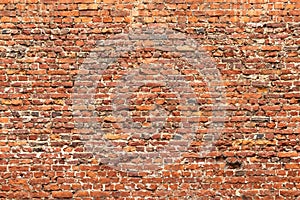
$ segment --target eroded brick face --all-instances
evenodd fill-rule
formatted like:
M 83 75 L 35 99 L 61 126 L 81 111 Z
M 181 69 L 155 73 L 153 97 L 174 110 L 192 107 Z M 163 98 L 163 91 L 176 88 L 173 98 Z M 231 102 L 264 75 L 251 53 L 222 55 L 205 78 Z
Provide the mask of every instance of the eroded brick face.
M 169 0 L 163 1 L 157 0 L 141 2 L 132 1 L 98 0 L 0 0 L 0 7 L 0 115 L 0 198 L 5 199 L 219 199 L 300 199 L 299 135 L 300 131 L 300 0 L 234 0 L 212 1 L 194 0 L 185 1 Z M 190 60 L 196 52 L 192 45 L 197 46 L 199 55 L 194 63 Z M 208 143 L 212 147 L 202 154 Z

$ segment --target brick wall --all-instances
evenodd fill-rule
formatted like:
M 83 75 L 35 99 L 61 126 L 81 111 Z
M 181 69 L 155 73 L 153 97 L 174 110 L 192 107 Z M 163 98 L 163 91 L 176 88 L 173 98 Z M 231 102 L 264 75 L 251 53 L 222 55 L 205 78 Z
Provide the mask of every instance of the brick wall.
M 243 199 L 300 199 L 300 148 L 299 144 L 300 124 L 300 0 L 190 0 L 186 1 L 172 0 L 135 1 L 95 0 L 0 0 L 0 111 L 0 199 L 7 199 Z

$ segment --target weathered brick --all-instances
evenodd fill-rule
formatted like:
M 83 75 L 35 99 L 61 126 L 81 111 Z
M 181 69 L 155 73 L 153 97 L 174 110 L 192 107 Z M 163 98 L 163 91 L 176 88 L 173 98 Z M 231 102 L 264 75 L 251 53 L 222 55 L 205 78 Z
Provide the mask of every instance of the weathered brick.
M 109 0 L 22 0 L 18 1 L 2 0 L 0 6 L 0 191 L 0 199 L 45 199 L 184 199 L 188 198 L 235 199 L 298 199 L 300 186 L 299 181 L 298 136 L 300 132 L 299 105 L 300 101 L 299 86 L 299 36 L 300 7 L 299 0 L 223 0 L 189 0 L 184 2 L 177 0 L 136 2 Z M 225 99 L 221 100 L 221 94 L 215 85 L 222 85 Z M 126 34 L 135 30 L 138 34 L 132 35 L 126 40 Z M 107 66 L 99 61 L 109 62 L 108 55 L 114 61 Z M 127 92 L 132 94 L 125 98 L 117 91 Z M 83 63 L 92 70 L 81 70 Z M 191 59 L 195 53 L 199 53 L 199 59 Z M 212 105 L 220 100 L 224 105 Z M 74 98 L 76 91 L 82 94 Z M 100 46 L 109 41 L 106 47 Z M 189 39 L 192 44 L 185 44 Z M 223 122 L 225 127 L 219 128 Z M 216 141 L 209 143 L 215 137 Z

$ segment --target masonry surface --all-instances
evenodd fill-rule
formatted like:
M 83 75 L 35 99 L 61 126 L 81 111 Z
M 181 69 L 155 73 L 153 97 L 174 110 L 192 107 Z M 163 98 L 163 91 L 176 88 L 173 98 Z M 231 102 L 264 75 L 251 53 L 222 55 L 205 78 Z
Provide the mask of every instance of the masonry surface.
M 109 0 L 0 0 L 0 199 L 7 199 L 207 199 L 279 199 L 300 199 L 300 2 L 296 0 L 158 0 L 139 2 L 128 0 L 121 1 Z M 221 133 L 207 154 L 200 156 L 200 152 L 209 140 L 206 136 L 213 117 L 213 102 L 219 95 L 210 91 L 204 75 L 190 69 L 188 64 L 178 58 L 178 54 L 152 48 L 142 48 L 123 54 L 93 80 L 96 84 L 92 104 L 74 104 L 73 96 L 81 87 L 76 87 L 78 77 L 92 76 L 95 71 L 86 71 L 81 68 L 95 50 L 99 51 L 98 42 L 127 35 L 132 28 L 158 30 L 162 27 L 182 35 L 196 42 L 211 59 L 219 73 L 223 84 L 225 103 L 220 109 L 227 114 L 221 120 L 224 126 Z M 136 136 L 126 129 L 127 124 L 113 112 L 113 105 L 116 101 L 116 88 L 122 90 L 120 81 L 130 71 L 150 63 L 183 75 L 198 103 L 192 115 L 197 127 L 192 140 L 179 158 L 157 168 L 154 159 L 146 161 L 147 167 L 142 169 L 137 160 L 132 160 L 133 170 L 127 170 L 126 165 L 114 166 L 105 161 L 96 147 L 102 145 L 106 140 L 121 152 L 157 152 L 166 145 L 175 134 L 187 131 L 178 126 L 190 116 L 181 114 L 187 110 L 166 85 L 153 79 L 155 69 L 143 68 L 140 72 L 151 81 L 141 87 L 128 100 L 128 111 L 133 123 L 151 131 L 145 136 L 141 134 Z M 85 127 L 90 112 L 95 114 L 96 128 L 102 138 L 94 137 L 97 146 L 89 149 L 86 141 L 93 127 Z M 155 121 L 160 126 L 160 116 L 166 116 L 166 121 L 157 133 L 151 133 Z M 158 104 L 162 108 L 149 122 L 149 112 L 155 113 Z M 82 88 L 87 87 L 90 80 L 82 79 Z M 175 40 L 175 46 L 181 47 L 181 40 Z M 203 62 L 202 69 L 208 67 L 209 63 Z M 182 46 L 181 51 L 189 51 L 188 47 Z M 89 99 L 88 93 L 82 99 Z

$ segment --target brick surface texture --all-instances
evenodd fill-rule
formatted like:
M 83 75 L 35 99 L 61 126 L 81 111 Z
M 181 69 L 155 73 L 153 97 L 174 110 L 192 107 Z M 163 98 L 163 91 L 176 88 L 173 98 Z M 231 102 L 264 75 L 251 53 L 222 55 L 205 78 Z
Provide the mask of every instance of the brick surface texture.
M 242 200 L 267 199 L 300 199 L 300 0 L 147 0 L 143 2 L 123 0 L 0 0 L 0 199 L 7 199 L 158 199 L 233 199 Z M 210 78 L 220 80 L 224 91 L 222 105 L 217 112 L 226 113 L 223 118 L 214 117 L 214 100 L 218 100 L 220 93 L 210 91 L 209 74 L 202 74 L 178 56 L 177 51 L 195 53 L 181 42 L 192 40 L 211 61 L 200 64 L 199 69 L 205 69 L 214 64 L 219 76 Z M 101 46 L 99 42 L 124 37 L 134 30 L 160 30 L 164 32 L 135 35 L 142 43 L 139 47 L 119 56 L 102 71 L 99 62 L 92 64 L 91 52 L 100 52 L 97 56 L 109 61 L 110 55 L 104 53 L 117 53 L 116 45 Z M 185 106 L 159 77 L 153 66 L 161 66 L 159 73 L 180 74 L 198 103 L 192 108 Z M 123 87 L 122 79 L 134 69 L 140 69 L 139 74 L 131 77 L 138 86 L 138 78 L 148 80 L 128 97 L 123 99 L 115 91 L 130 90 L 130 86 Z M 147 37 L 167 34 L 176 38 L 171 41 L 177 52 L 171 52 L 162 44 L 162 49 L 148 48 L 152 43 Z M 190 130 L 180 125 L 191 119 L 197 126 L 187 146 L 172 138 L 184 136 Z M 160 152 L 166 145 L 163 163 L 157 154 L 147 154 L 147 159 L 135 158 L 125 163 L 134 153 Z M 122 112 L 114 112 L 115 103 L 128 106 L 127 112 L 132 121 L 122 120 Z M 209 138 L 209 124 L 223 124 L 216 137 Z M 212 146 L 206 154 L 199 154 L 213 138 Z M 172 148 L 177 145 L 183 148 L 177 158 Z M 126 126 L 133 124 L 141 128 L 136 133 Z M 81 70 L 84 65 L 92 66 L 93 70 Z M 93 91 L 89 85 L 97 83 Z M 79 100 L 73 94 L 82 94 Z M 93 93 L 93 103 L 88 101 Z M 114 154 L 125 159 L 115 159 Z M 160 126 L 156 130 L 153 124 Z M 130 43 L 123 46 L 130 48 Z M 187 37 L 182 41 L 179 37 Z M 158 114 L 154 112 L 159 107 Z M 93 118 L 95 123 L 89 123 Z

